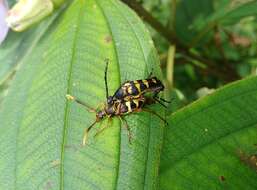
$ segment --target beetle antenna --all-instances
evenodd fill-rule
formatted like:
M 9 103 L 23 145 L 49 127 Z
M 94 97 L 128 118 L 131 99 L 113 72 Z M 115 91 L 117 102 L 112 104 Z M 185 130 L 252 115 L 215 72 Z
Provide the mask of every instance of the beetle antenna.
M 82 101 L 78 99 L 71 95 L 67 94 L 66 97 L 68 100 L 74 101 L 81 105 L 85 107 L 90 111 L 88 112 L 96 112 L 96 110 L 92 108 Z
M 109 96 L 108 91 L 107 77 L 107 73 L 108 69 L 109 60 L 107 57 L 105 60 L 106 65 L 105 70 L 105 74 L 104 78 L 105 82 L 106 94 L 106 100 L 107 100 Z

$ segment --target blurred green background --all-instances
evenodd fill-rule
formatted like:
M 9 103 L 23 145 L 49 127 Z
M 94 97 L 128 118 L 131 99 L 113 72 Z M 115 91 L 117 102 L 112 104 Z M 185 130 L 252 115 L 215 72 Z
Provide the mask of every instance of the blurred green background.
M 132 7 L 145 21 L 150 31 L 159 54 L 163 71 L 165 75 L 168 68 L 169 72 L 168 75 L 174 73 L 174 76 L 167 76 L 168 79 L 173 78 L 174 83 L 172 85 L 184 95 L 186 103 L 190 102 L 203 95 L 229 82 L 252 75 L 256 75 L 257 57 L 256 35 L 257 25 L 256 19 L 257 9 L 257 2 L 249 0 L 158 0 L 147 0 L 133 1 L 124 1 Z M 172 64 L 167 64 L 170 56 L 171 61 L 175 57 L 174 65 L 174 69 L 170 68 Z M 174 44 L 176 48 L 175 55 L 169 50 Z

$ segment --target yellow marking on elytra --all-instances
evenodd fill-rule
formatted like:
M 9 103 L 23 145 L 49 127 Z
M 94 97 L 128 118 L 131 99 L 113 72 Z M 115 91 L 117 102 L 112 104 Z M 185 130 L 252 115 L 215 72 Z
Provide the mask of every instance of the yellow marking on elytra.
M 135 86 L 139 92 L 141 92 L 140 85 L 137 81 L 135 84 Z
M 147 87 L 148 89 L 149 87 L 149 85 L 147 80 L 143 80 L 143 82 Z
M 152 80 L 154 83 L 158 83 L 157 82 L 153 77 Z
M 127 89 L 127 91 L 130 95 L 132 92 L 132 87 L 130 85 Z
M 130 102 L 126 102 L 125 105 L 127 106 L 128 110 L 128 112 L 131 112 L 132 111 L 131 108 Z

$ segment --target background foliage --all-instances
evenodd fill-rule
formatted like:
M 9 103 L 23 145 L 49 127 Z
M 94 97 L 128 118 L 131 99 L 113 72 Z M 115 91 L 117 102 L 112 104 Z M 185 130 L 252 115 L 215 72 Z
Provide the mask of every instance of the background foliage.
M 256 76 L 257 58 L 256 29 L 257 0 L 196 0 L 162 0 L 76 0 L 69 1 L 42 22 L 23 33 L 10 32 L 0 49 L 0 189 L 144 189 L 257 189 L 257 119 L 257 80 Z M 139 113 L 126 117 L 132 129 L 133 137 L 132 145 L 128 144 L 127 133 L 117 117 L 112 122 L 111 127 L 94 139 L 92 133 L 89 147 L 81 147 L 82 132 L 94 119 L 94 114 L 88 112 L 78 105 L 65 99 L 65 94 L 71 94 L 81 98 L 95 107 L 105 100 L 103 77 L 104 71 L 104 58 L 111 58 L 109 81 L 111 95 L 123 81 L 145 78 L 151 70 L 164 82 L 167 90 L 165 96 L 173 100 L 166 112 L 159 104 L 150 107 L 164 115 L 170 124 L 165 128 L 157 118 L 147 113 Z M 104 126 L 108 121 L 103 121 L 98 127 Z

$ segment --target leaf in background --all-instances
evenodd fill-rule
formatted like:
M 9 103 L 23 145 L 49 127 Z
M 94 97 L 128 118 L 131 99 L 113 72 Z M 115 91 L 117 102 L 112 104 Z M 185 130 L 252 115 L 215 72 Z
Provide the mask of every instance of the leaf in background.
M 18 1 L 15 0 L 7 0 L 9 7 L 11 7 Z
M 66 94 L 74 95 L 95 108 L 105 101 L 104 73 L 105 65 L 104 59 L 108 58 L 111 60 L 108 72 L 108 82 L 111 95 L 124 80 L 140 79 L 148 75 L 153 67 L 155 75 L 160 76 L 157 56 L 148 32 L 138 17 L 126 6 L 116 0 L 76 0 L 55 23 L 40 40 L 29 55 L 25 57 L 24 62 L 17 73 L 7 96 L 3 103 L 3 109 L 0 114 L 0 189 L 16 190 L 45 189 L 66 189 L 70 190 L 87 189 L 156 189 L 162 139 L 162 122 L 157 118 L 147 113 L 139 113 L 125 117 L 133 133 L 132 146 L 128 142 L 127 131 L 121 125 L 118 118 L 113 119 L 110 127 L 93 139 L 96 129 L 90 133 L 89 144 L 85 147 L 81 146 L 83 131 L 95 120 L 95 115 L 73 102 L 68 102 L 65 97 Z M 98 129 L 106 124 L 106 120 L 95 125 Z
M 241 3 L 235 7 L 234 7 L 230 4 L 232 3 L 223 5 L 221 4 L 217 10 L 213 11 L 212 14 L 209 14 L 204 17 L 203 17 L 198 23 L 196 19 L 191 26 L 191 30 L 195 32 L 194 36 L 191 35 L 190 43 L 191 46 L 196 46 L 194 45 L 200 46 L 203 44 L 198 42 L 204 42 L 208 41 L 213 38 L 213 35 L 210 35 L 210 32 L 212 32 L 216 26 L 225 26 L 232 25 L 237 23 L 242 19 L 248 16 L 256 16 L 257 14 L 257 1 L 249 1 L 251 2 L 247 2 Z
M 240 4 L 240 5 L 235 8 L 232 9 L 228 9 L 228 11 L 220 11 L 218 10 L 214 15 L 214 17 L 219 17 L 215 19 L 222 25 L 232 25 L 237 23 L 243 18 L 249 16 L 257 16 L 257 1 L 251 1 L 249 2 Z M 217 15 L 223 15 L 223 14 L 225 15 L 220 17 Z
M 6 21 L 9 27 L 14 31 L 21 32 L 25 30 L 37 22 L 48 16 L 52 13 L 54 9 L 54 5 L 52 1 L 50 0 L 19 0 L 8 12 L 8 14 L 6 18 Z
M 160 177 L 161 189 L 165 190 L 174 189 L 249 189 L 257 189 L 256 171 L 257 169 L 250 164 L 250 160 L 257 152 L 257 103 L 257 77 L 252 77 L 229 85 L 217 91 L 213 94 L 196 102 L 172 115 L 169 120 L 170 125 L 165 132 L 163 152 L 161 162 Z
M 5 20 L 10 28 L 14 31 L 16 31 L 20 32 L 25 30 L 35 24 L 41 21 L 51 14 L 53 13 L 54 9 L 55 9 L 62 5 L 65 1 L 63 0 L 19 0 L 15 5 L 11 7 Z
M 201 24 L 205 22 L 205 18 L 212 14 L 214 10 L 213 9 L 212 0 L 198 0 L 197 3 L 193 0 L 180 0 L 182 1 L 178 3 L 176 14 L 176 19 L 175 24 L 176 34 L 181 41 L 185 43 L 189 42 L 196 36 L 198 31 L 192 26 L 197 26 L 197 24 Z
M 21 64 L 26 58 L 26 57 L 30 56 L 32 51 L 38 44 L 40 40 L 44 35 L 58 15 L 60 14 L 61 10 L 61 9 L 55 13 L 39 25 L 27 31 L 22 33 L 18 33 L 10 31 L 6 39 L 0 47 L 0 84 L 10 76 L 10 74 L 14 71 L 15 67 Z

